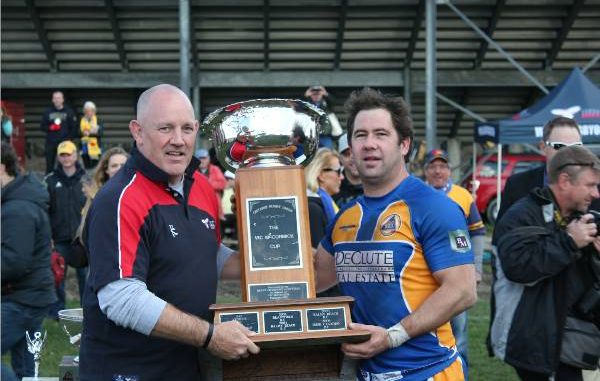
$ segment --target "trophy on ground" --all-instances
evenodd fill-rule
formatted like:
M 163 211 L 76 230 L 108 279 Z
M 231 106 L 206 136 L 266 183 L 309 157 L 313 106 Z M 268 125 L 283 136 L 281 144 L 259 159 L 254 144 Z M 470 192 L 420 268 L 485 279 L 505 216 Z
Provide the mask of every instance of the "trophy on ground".
M 369 337 L 369 332 L 349 331 L 351 297 L 316 298 L 316 294 L 305 180 L 303 166 L 307 165 L 317 150 L 319 130 L 327 117 L 323 112 L 303 101 L 286 99 L 263 99 L 236 103 L 212 112 L 203 122 L 204 131 L 212 136 L 218 160 L 230 171 L 235 173 L 235 188 L 238 232 L 242 272 L 242 304 L 212 304 L 215 323 L 236 320 L 258 334 L 251 339 L 261 347 L 261 354 L 239 361 L 223 363 L 223 379 L 265 379 L 285 375 L 294 375 L 294 379 L 336 375 L 341 367 L 340 342 L 365 342 Z
M 28 331 L 26 331 L 27 348 L 29 352 L 33 355 L 34 359 L 34 379 L 37 380 L 39 375 L 39 367 L 41 359 L 41 353 L 42 349 L 47 337 L 47 331 L 45 332 L 43 338 L 41 332 L 34 332 L 34 337 L 32 340 Z
M 59 310 L 58 314 L 59 320 L 63 330 L 68 336 L 70 344 L 79 349 L 80 345 L 83 326 L 83 308 L 74 308 L 72 309 Z M 79 380 L 79 355 L 74 356 L 63 356 L 59 368 L 60 380 L 69 379 L 75 381 Z

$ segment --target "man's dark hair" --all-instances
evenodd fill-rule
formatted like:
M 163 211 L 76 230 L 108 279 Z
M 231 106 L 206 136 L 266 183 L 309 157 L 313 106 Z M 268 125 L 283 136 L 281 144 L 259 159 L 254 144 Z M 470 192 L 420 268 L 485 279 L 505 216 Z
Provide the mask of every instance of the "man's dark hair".
M 350 146 L 356 117 L 359 112 L 364 110 L 383 109 L 390 113 L 393 125 L 399 136 L 399 145 L 408 137 L 410 144 L 409 152 L 405 157 L 405 162 L 408 162 L 410 154 L 412 148 L 414 132 L 412 119 L 410 115 L 410 109 L 407 103 L 400 97 L 394 97 L 382 94 L 381 92 L 368 87 L 365 87 L 360 90 L 356 90 L 351 93 L 345 104 L 345 108 L 348 115 L 347 127 L 348 137 L 348 142 Z
M 600 173 L 600 160 L 588 149 L 582 146 L 569 146 L 560 149 L 551 159 L 548 170 L 549 183 L 552 184 L 556 183 L 561 173 L 567 173 L 572 182 L 576 181 L 578 176 L 584 169 L 589 168 Z
M 576 121 L 572 119 L 562 116 L 558 117 L 554 118 L 549 121 L 544 125 L 543 130 L 543 141 L 546 142 L 549 138 L 549 137 L 553 130 L 557 127 L 568 127 L 576 129 L 581 136 L 579 127 Z
M 18 159 L 16 154 L 12 147 L 8 143 L 2 142 L 1 147 L 1 164 L 5 165 L 5 170 L 8 175 L 14 178 L 18 172 Z

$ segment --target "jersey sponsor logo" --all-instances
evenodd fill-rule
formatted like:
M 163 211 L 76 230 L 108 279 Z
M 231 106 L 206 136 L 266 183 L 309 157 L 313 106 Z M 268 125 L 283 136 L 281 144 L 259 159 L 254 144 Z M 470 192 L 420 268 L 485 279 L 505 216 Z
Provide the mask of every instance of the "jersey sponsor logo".
M 215 221 L 207 217 L 201 220 L 203 224 L 204 224 L 207 229 L 215 230 Z
M 468 234 L 465 230 L 459 230 L 449 231 L 449 237 L 450 243 L 452 250 L 460 253 L 467 252 L 471 249 L 471 245 Z
M 396 214 L 391 214 L 393 215 L 388 216 L 382 223 L 380 227 L 381 234 L 385 236 L 389 236 L 399 231 L 401 226 L 401 221 L 400 216 Z
M 339 282 L 380 283 L 391 282 L 395 282 L 396 278 L 394 268 L 394 254 L 392 250 L 367 250 L 363 251 L 336 251 L 335 256 L 337 278 Z
M 175 237 L 180 233 L 176 232 L 174 225 L 169 225 L 169 229 L 171 234 L 172 234 L 173 237 Z

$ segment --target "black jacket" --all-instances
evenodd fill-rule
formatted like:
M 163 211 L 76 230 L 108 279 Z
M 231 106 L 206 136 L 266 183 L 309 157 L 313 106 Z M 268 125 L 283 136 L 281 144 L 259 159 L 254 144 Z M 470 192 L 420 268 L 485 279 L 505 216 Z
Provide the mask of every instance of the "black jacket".
M 323 204 L 320 197 L 316 196 L 308 196 L 309 221 L 310 225 L 311 245 L 313 248 L 317 248 L 320 242 L 325 235 L 326 231 L 327 223 L 327 217 L 324 210 Z
M 540 188 L 544 186 L 544 181 L 545 165 L 540 166 L 511 176 L 507 179 L 504 189 L 502 193 L 501 202 L 497 217 L 497 222 L 515 202 L 529 194 L 529 192 L 535 188 Z
M 53 106 L 44 111 L 40 125 L 41 130 L 46 133 L 46 141 L 55 145 L 65 140 L 73 139 L 79 136 L 77 128 L 77 119 L 72 109 L 65 105 L 60 111 Z
M 42 307 L 49 305 L 56 300 L 53 277 L 50 266 L 51 245 L 50 226 L 47 212 L 48 206 L 48 193 L 41 183 L 30 174 L 17 177 L 2 190 L 1 201 L 1 221 L 2 225 L 1 240 L 1 250 L 2 301 L 11 301 L 31 306 Z
M 82 189 L 81 179 L 85 172 L 77 163 L 77 170 L 72 176 L 67 177 L 60 165 L 52 172 L 46 176 L 45 180 L 50 198 L 50 207 L 49 212 L 52 231 L 52 239 L 56 242 L 71 242 L 75 235 L 81 220 L 81 212 L 86 200 L 85 196 Z
M 591 285 L 584 283 L 589 280 L 587 262 L 591 253 L 582 254 L 570 237 L 554 220 L 555 207 L 550 189 L 546 187 L 536 189 L 513 205 L 496 225 L 494 238 L 497 243 L 498 255 L 494 260 L 494 275 L 493 294 L 495 301 L 495 308 L 490 332 L 491 346 L 495 355 L 511 365 L 539 373 L 550 374 L 556 369 L 558 364 L 563 330 L 567 314 L 571 314 L 574 305 Z
M 340 187 L 340 191 L 336 194 L 332 196 L 333 199 L 340 208 L 349 202 L 364 194 L 362 183 L 357 185 L 350 183 L 345 176 L 341 183 Z

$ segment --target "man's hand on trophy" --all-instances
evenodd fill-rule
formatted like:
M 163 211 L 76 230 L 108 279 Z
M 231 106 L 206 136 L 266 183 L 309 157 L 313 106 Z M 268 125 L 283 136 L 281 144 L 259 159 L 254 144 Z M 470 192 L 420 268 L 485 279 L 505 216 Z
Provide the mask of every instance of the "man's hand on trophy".
M 248 357 L 251 354 L 259 354 L 260 348 L 248 337 L 256 334 L 248 329 L 237 321 L 231 321 L 215 325 L 213 334 L 207 349 L 214 355 L 226 360 L 237 360 Z
M 345 355 L 353 359 L 366 359 L 371 358 L 384 351 L 390 349 L 389 336 L 386 329 L 378 326 L 360 324 L 356 323 L 351 323 L 348 327 L 352 330 L 357 330 L 368 331 L 371 335 L 369 340 L 357 344 L 343 343 L 341 348 Z

